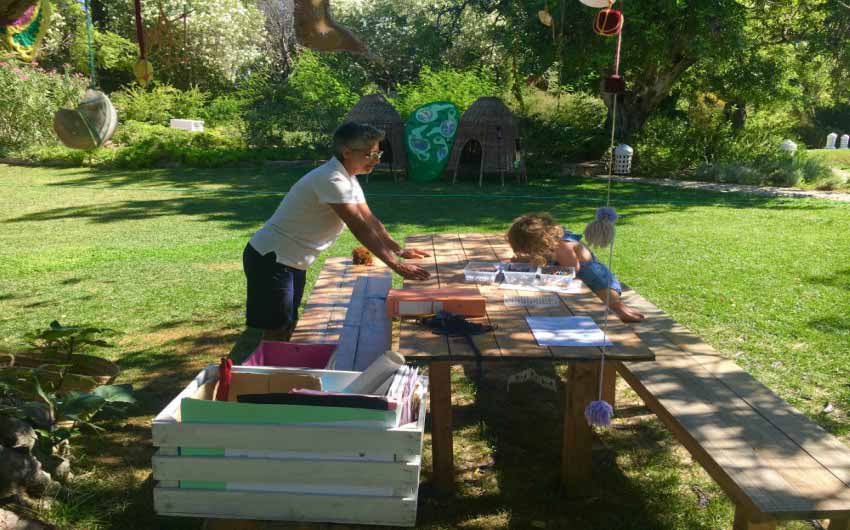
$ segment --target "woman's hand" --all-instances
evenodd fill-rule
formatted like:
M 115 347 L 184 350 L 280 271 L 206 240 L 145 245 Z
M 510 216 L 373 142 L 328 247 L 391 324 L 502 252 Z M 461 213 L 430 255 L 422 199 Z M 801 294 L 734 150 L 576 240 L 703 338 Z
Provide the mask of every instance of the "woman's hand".
M 405 279 L 414 280 L 426 280 L 430 277 L 430 273 L 421 267 L 414 265 L 397 262 L 390 266 L 394 271 Z
M 402 250 L 397 254 L 401 257 L 405 259 L 418 259 L 430 257 L 429 253 L 420 250 L 414 249 L 410 249 L 406 250 Z

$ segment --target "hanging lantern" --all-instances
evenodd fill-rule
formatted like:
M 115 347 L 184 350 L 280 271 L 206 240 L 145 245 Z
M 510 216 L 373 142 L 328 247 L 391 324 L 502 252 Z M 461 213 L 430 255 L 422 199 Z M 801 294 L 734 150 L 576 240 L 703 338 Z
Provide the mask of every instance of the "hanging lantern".
M 604 8 L 609 7 L 614 4 L 613 0 L 609 2 L 608 0 L 580 0 L 581 3 L 587 6 L 595 8 Z
M 612 94 L 623 94 L 626 89 L 626 85 L 625 81 L 623 77 L 617 74 L 613 74 L 605 79 L 604 86 L 604 92 Z
M 622 29 L 624 20 L 621 12 L 613 9 L 602 9 L 597 14 L 594 21 L 594 31 L 600 35 L 610 37 L 618 35 Z
M 90 150 L 101 146 L 110 139 L 117 125 L 117 113 L 109 98 L 103 93 L 97 90 L 90 89 L 85 92 L 83 100 L 75 109 L 61 109 L 55 113 L 53 127 L 57 135 L 64 145 L 71 148 L 85 150 Z
M 134 74 L 138 83 L 145 88 L 153 78 L 153 67 L 151 62 L 145 59 L 139 58 L 133 68 Z
M 553 20 L 548 8 L 543 10 L 538 11 L 538 17 L 540 21 L 544 26 L 548 27 L 552 27 Z

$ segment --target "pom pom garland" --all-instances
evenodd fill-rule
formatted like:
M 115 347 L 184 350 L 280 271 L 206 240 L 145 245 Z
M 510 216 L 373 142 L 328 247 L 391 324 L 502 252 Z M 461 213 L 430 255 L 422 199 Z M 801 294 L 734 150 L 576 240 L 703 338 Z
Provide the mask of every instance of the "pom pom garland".
M 601 400 L 593 401 L 585 408 L 585 418 L 590 426 L 595 426 L 609 427 L 611 423 L 611 419 L 613 414 L 613 407 L 605 401 Z
M 596 212 L 596 220 L 599 221 L 610 220 L 613 224 L 618 219 L 618 215 L 613 207 L 606 207 L 599 207 Z
M 596 219 L 587 225 L 584 232 L 585 239 L 589 245 L 596 247 L 603 248 L 610 246 L 613 242 L 615 234 L 615 230 L 614 223 L 618 216 L 612 207 L 604 207 L 597 210 Z

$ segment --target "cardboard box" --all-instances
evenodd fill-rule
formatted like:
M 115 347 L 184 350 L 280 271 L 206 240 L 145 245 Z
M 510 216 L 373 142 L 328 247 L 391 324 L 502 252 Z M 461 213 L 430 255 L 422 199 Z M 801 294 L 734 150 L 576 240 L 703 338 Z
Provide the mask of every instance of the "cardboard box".
M 401 316 L 419 316 L 432 314 L 445 311 L 471 317 L 480 317 L 486 315 L 486 301 L 476 288 L 464 287 L 460 288 L 397 289 L 390 289 L 387 298 L 387 313 L 390 317 Z

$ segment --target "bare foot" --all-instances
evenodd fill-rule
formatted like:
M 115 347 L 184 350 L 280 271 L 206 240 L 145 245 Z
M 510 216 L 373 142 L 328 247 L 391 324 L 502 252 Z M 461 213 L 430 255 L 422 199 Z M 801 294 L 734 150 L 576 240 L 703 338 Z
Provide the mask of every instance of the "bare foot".
M 625 305 L 623 302 L 616 304 L 612 304 L 611 308 L 623 322 L 639 322 L 645 319 L 645 315 L 638 311 Z

